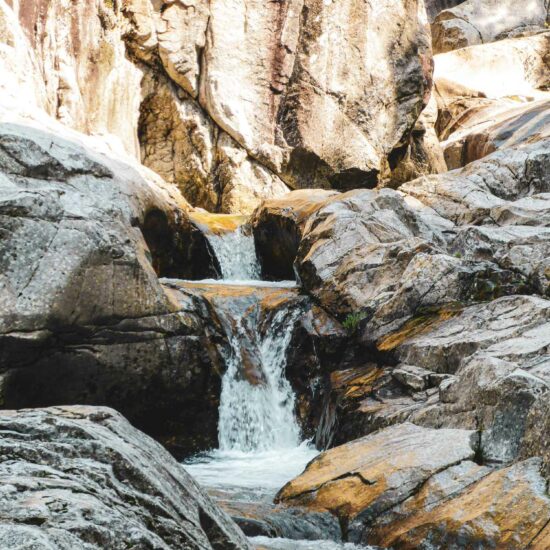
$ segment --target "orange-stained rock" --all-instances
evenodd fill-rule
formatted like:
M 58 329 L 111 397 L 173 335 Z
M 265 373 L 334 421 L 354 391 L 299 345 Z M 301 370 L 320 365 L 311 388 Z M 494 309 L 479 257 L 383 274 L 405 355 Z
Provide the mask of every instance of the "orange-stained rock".
M 454 464 L 473 458 L 475 453 L 474 432 L 465 430 L 432 430 L 405 423 L 378 432 L 325 452 L 312 461 L 303 473 L 282 488 L 275 500 L 293 505 L 302 505 L 317 511 L 330 511 L 346 523 L 360 514 L 364 516 L 375 515 L 405 499 L 432 475 Z
M 522 550 L 528 548 L 548 549 L 548 523 L 550 519 L 550 499 L 546 491 L 546 483 L 539 473 L 540 459 L 531 459 L 497 471 L 484 477 L 453 498 L 445 498 L 443 502 L 424 506 L 422 500 L 426 495 L 426 490 L 409 501 L 409 507 L 415 512 L 403 519 L 386 524 L 384 528 L 369 533 L 368 538 L 370 543 L 401 550 L 412 550 L 426 547 L 426 540 L 434 548 L 496 548 L 504 550 Z M 530 546 L 531 541 L 535 541 L 534 545 Z
M 271 279 L 294 279 L 293 265 L 306 221 L 327 201 L 332 197 L 339 195 L 339 192 L 320 189 L 305 189 L 291 192 L 280 199 L 270 199 L 263 202 L 256 210 L 251 219 L 258 256 L 264 277 Z

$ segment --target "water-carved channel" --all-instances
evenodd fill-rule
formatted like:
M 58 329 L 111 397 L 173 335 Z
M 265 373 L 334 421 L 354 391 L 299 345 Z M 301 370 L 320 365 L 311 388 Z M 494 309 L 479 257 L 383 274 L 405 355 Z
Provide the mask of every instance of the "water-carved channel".
M 294 328 L 304 310 L 295 281 L 266 282 L 259 279 L 260 269 L 256 256 L 253 238 L 242 225 L 206 234 L 223 276 L 221 280 L 178 281 L 177 284 L 196 294 L 207 296 L 229 344 L 223 354 L 224 368 L 221 389 L 218 428 L 218 448 L 195 456 L 185 461 L 184 466 L 210 493 L 252 535 L 251 540 L 257 548 L 276 549 L 306 549 L 324 550 L 358 548 L 354 545 L 335 542 L 339 535 L 336 520 L 326 527 L 329 532 L 323 533 L 323 525 L 312 526 L 310 520 L 279 512 L 273 502 L 276 492 L 287 482 L 302 472 L 305 467 L 319 452 L 312 443 L 304 438 L 296 414 L 296 396 L 285 375 L 287 352 Z M 279 537 L 276 528 L 269 534 L 257 520 L 263 516 L 271 517 L 271 524 L 279 525 L 286 537 L 291 531 L 292 539 Z

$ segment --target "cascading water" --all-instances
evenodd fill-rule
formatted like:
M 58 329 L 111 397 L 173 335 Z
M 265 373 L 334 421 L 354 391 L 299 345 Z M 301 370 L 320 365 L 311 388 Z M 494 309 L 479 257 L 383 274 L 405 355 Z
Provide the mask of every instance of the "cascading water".
M 224 279 L 216 281 L 203 281 L 204 289 L 209 291 L 209 302 L 225 332 L 228 345 L 224 358 L 226 366 L 221 389 L 218 427 L 219 449 L 195 457 L 185 462 L 185 468 L 220 500 L 245 503 L 270 503 L 278 490 L 288 481 L 302 472 L 307 463 L 317 455 L 318 451 L 302 439 L 295 413 L 295 395 L 285 375 L 287 353 L 296 323 L 302 311 L 298 292 L 292 288 L 296 283 L 288 281 L 273 283 L 258 280 L 260 272 L 252 236 L 241 227 L 235 231 L 208 235 L 208 239 L 217 257 Z M 358 547 L 325 541 L 315 543 L 291 541 L 285 539 L 259 540 L 253 542 L 272 549 L 352 549 Z M 264 301 L 269 302 L 276 305 L 264 311 Z M 195 292 L 202 283 L 194 283 Z
M 250 231 L 243 226 L 239 226 L 235 231 L 218 234 L 213 233 L 206 236 L 219 263 L 223 280 L 256 280 L 260 278 L 260 270 L 256 255 L 254 239 Z
M 219 433 L 219 442 L 221 451 L 235 451 L 248 452 L 295 448 L 300 444 L 300 430 L 294 414 L 295 398 L 291 387 L 284 374 L 286 363 L 285 353 L 291 339 L 293 326 L 301 311 L 295 307 L 289 310 L 285 308 L 277 312 L 271 322 L 270 330 L 263 339 L 256 333 L 260 341 L 257 347 L 262 369 L 263 380 L 257 384 L 252 384 L 243 376 L 241 358 L 246 351 L 240 348 L 249 341 L 246 336 L 255 328 L 243 326 L 249 322 L 250 317 L 243 316 L 235 321 L 236 333 L 231 339 L 232 354 L 228 360 L 227 371 L 223 377 L 220 404 Z

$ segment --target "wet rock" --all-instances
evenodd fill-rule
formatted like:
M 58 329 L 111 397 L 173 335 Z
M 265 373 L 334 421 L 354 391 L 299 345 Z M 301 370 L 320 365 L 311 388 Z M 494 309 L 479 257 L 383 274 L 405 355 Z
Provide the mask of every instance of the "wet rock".
M 326 540 L 341 541 L 341 531 L 337 518 L 328 513 L 311 512 L 303 508 L 295 508 L 267 503 L 252 503 L 222 500 L 218 502 L 222 509 L 227 512 L 247 536 L 253 537 L 258 536 L 264 536 L 272 538 L 283 538 L 291 540 Z
M 192 226 L 188 214 L 190 207 L 181 196 L 151 172 L 123 157 L 115 160 L 110 152 L 96 147 L 97 143 L 48 120 L 18 119 L 15 113 L 3 115 L 15 121 L 0 124 L 0 215 L 3 234 L 0 257 L 1 342 L 0 369 L 4 376 L 2 406 L 15 408 L 71 402 L 105 404 L 117 407 L 139 426 L 163 439 L 179 432 L 192 448 L 216 439 L 216 392 L 220 378 L 213 373 L 203 341 L 201 320 L 192 309 L 181 311 L 158 282 L 157 275 L 204 276 L 215 272 L 204 237 Z M 195 431 L 187 417 L 200 411 L 212 417 L 212 425 Z M 195 392 L 199 400 L 188 398 Z
M 185 471 L 162 447 L 134 428 L 115 411 L 106 408 L 74 406 L 45 409 L 5 411 L 0 414 L 1 448 L 0 476 L 2 480 L 0 503 L 3 520 L 0 530 L 0 545 L 5 548 L 54 548 L 71 550 L 89 548 L 116 548 L 126 546 L 166 549 L 178 547 L 225 549 L 249 549 L 250 545 L 235 524 L 202 491 Z
M 305 225 L 308 219 L 330 198 L 338 195 L 336 191 L 320 190 L 298 190 L 285 195 L 284 198 L 264 201 L 253 214 L 250 223 L 253 229 L 258 259 L 262 268 L 262 276 L 269 280 L 291 280 L 295 279 L 294 263 Z
M 362 524 L 409 497 L 430 477 L 440 471 L 459 462 L 473 458 L 476 446 L 474 432 L 462 430 L 433 430 L 420 428 L 411 424 L 400 424 L 325 452 L 311 462 L 303 473 L 283 487 L 275 499 L 286 504 L 306 506 L 314 511 L 329 511 L 338 517 L 344 526 L 344 532 L 349 535 L 362 529 Z
M 530 548 L 543 548 L 544 540 L 548 540 L 547 527 L 550 516 L 550 500 L 546 492 L 546 484 L 540 475 L 540 460 L 532 459 L 492 473 L 471 463 L 464 463 L 433 477 L 419 493 L 389 513 L 387 519 L 382 516 L 377 520 L 378 526 L 364 531 L 362 540 L 385 547 L 400 548 L 458 547 L 494 547 L 511 549 Z
M 539 32 L 545 29 L 545 24 L 548 17 L 548 4 L 546 0 L 529 0 L 520 10 L 514 0 L 469 0 L 439 13 L 432 24 L 433 47 L 436 54 L 478 44 L 489 43 L 506 37 L 512 33 L 516 35 L 522 32 Z

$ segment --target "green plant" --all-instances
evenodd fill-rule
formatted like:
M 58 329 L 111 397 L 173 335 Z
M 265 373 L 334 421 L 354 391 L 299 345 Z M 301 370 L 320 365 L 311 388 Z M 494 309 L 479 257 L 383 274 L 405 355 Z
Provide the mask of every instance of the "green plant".
M 355 312 L 357 313 L 352 313 L 347 316 L 343 322 L 342 325 L 346 330 L 350 334 L 354 334 L 356 333 L 360 323 L 367 316 L 365 312 Z
M 459 259 L 463 257 L 462 256 L 461 252 L 457 252 L 459 251 L 455 252 L 454 257 L 459 258 Z

